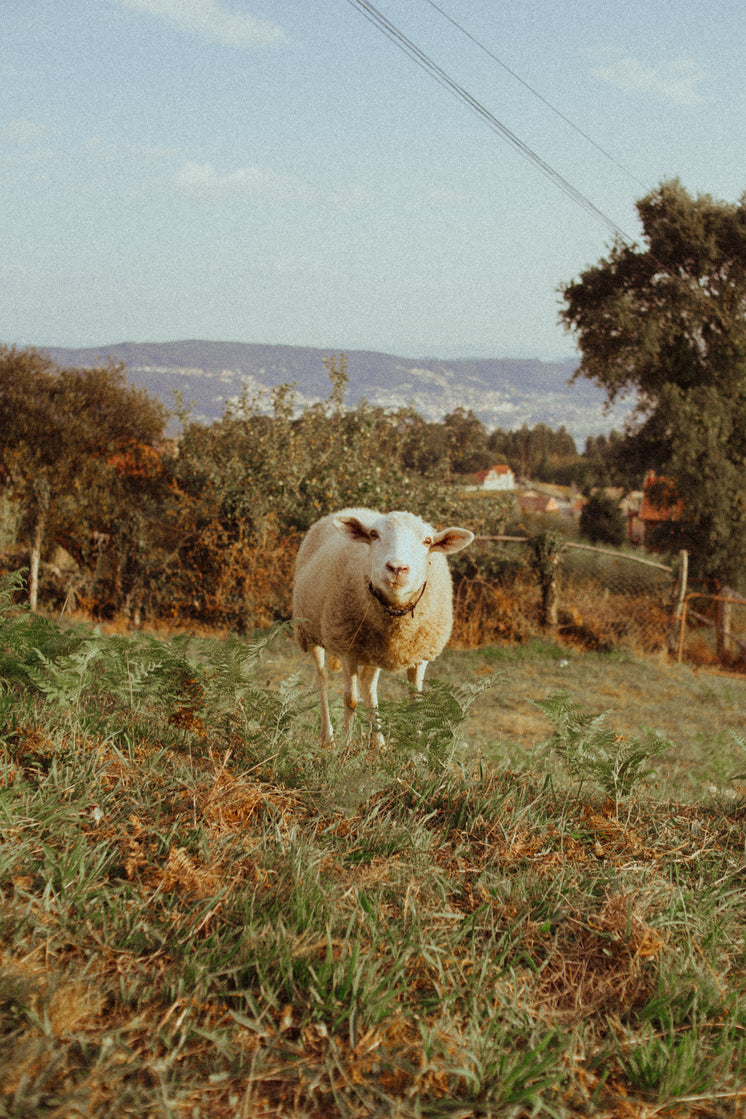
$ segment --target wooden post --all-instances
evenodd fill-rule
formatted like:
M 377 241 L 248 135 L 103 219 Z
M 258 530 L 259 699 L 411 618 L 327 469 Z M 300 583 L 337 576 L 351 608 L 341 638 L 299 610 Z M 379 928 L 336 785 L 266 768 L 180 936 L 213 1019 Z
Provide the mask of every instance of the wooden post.
M 38 603 L 38 579 L 41 554 L 43 545 L 51 493 L 50 487 L 46 478 L 42 477 L 35 480 L 33 486 L 33 500 L 34 522 L 29 559 L 29 604 L 31 611 L 36 611 Z
M 685 624 L 685 605 L 688 582 L 688 553 L 685 548 L 679 551 L 679 562 L 678 575 L 673 594 L 674 604 L 672 623 L 669 632 L 669 640 L 668 645 L 670 653 L 678 649 L 679 654 L 678 658 L 680 663 L 683 639 L 683 631 Z
M 718 658 L 721 663 L 727 662 L 736 651 L 736 645 L 732 638 L 732 613 L 733 599 L 729 597 L 728 588 L 723 588 L 724 593 L 717 598 L 717 615 L 716 646 Z
M 548 579 L 542 585 L 541 623 L 543 628 L 550 630 L 556 630 L 558 623 L 559 599 L 557 572 L 555 567 Z
M 541 595 L 540 616 L 540 624 L 544 629 L 555 630 L 558 624 L 559 604 L 559 567 L 563 546 L 557 537 L 550 533 L 546 532 L 531 538 L 531 567 L 539 585 Z

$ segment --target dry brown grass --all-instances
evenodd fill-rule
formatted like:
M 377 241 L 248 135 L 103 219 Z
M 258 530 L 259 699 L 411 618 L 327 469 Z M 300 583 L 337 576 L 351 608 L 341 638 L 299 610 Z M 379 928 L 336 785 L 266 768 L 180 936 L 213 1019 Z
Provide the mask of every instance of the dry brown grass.
M 6 826 L 0 853 L 3 923 L 0 935 L 0 1100 L 9 1116 L 108 1119 L 123 1115 L 356 1119 L 382 1114 L 411 1119 L 423 1115 L 649 1119 L 684 1115 L 682 1097 L 704 1097 L 686 1105 L 689 1115 L 735 1117 L 743 1100 L 742 897 L 736 886 L 743 856 L 743 808 L 736 800 L 717 810 L 631 800 L 623 805 L 561 788 L 547 770 L 520 775 L 501 764 L 426 771 L 392 742 L 383 754 L 356 739 L 339 751 L 319 750 L 302 712 L 276 742 L 217 717 L 206 701 L 213 669 L 206 665 L 201 686 L 185 675 L 182 693 L 132 712 L 100 700 L 89 709 L 19 702 L 15 730 L 3 740 Z M 695 1039 L 701 1050 L 673 1081 L 655 1054 L 665 1031 L 661 998 L 678 1041 Z M 524 666 L 529 690 L 558 659 L 537 646 Z M 494 664 L 484 652 L 446 654 L 446 671 Z M 575 661 L 578 677 L 603 676 L 610 662 L 599 656 Z M 631 1060 L 650 1051 L 650 1083 Z M 698 991 L 696 1013 L 680 991 Z M 263 680 L 274 671 L 267 661 L 257 670 Z
M 651 594 L 614 593 L 598 584 L 573 581 L 561 589 L 558 627 L 552 635 L 569 645 L 585 649 L 606 651 L 621 648 L 644 654 L 667 648 L 672 619 L 670 606 Z M 539 591 L 528 575 L 517 576 L 508 586 L 479 578 L 464 578 L 458 583 L 455 593 L 455 620 L 452 643 L 455 647 L 467 649 L 497 643 L 522 642 L 545 633 L 540 624 Z

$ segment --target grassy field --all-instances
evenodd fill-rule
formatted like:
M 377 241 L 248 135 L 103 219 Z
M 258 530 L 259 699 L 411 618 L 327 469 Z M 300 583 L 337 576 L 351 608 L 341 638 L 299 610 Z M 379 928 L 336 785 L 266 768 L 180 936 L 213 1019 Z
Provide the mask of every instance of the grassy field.
M 373 752 L 363 731 L 332 752 L 319 749 L 311 676 L 284 631 L 252 641 L 105 635 L 13 612 L 7 592 L 0 608 L 0 891 L 0 1116 L 307 1117 L 616 1117 L 739 1116 L 746 1110 L 745 743 L 746 682 L 625 655 L 574 653 L 543 643 L 444 655 L 422 702 L 411 706 L 400 683 L 384 689 L 389 745 Z
M 522 644 L 465 651 L 450 649 L 428 669 L 428 677 L 454 689 L 468 681 L 485 689 L 466 713 L 459 737 L 459 761 L 483 761 L 491 769 L 506 768 L 544 774 L 555 771 L 543 748 L 552 732 L 552 722 L 536 704 L 564 690 L 594 714 L 606 714 L 606 723 L 619 735 L 632 738 L 648 730 L 671 741 L 671 748 L 656 761 L 655 771 L 645 789 L 646 797 L 715 804 L 734 795 L 730 775 L 746 770 L 746 754 L 738 738 L 746 733 L 746 676 L 730 675 L 678 665 L 665 656 L 637 657 L 628 652 L 590 653 L 535 639 Z M 310 692 L 314 684 L 311 660 L 301 657 L 289 634 L 282 634 L 263 655 L 261 678 L 266 688 L 274 688 L 284 678 L 297 673 Z M 399 703 L 406 697 L 406 684 L 400 677 L 382 675 L 382 697 Z M 337 723 L 341 726 L 341 679 L 336 679 Z

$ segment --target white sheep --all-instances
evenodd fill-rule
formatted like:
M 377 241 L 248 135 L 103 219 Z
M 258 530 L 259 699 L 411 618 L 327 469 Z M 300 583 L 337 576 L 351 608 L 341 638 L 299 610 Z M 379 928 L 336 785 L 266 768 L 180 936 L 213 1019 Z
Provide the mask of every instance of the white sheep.
M 349 508 L 323 518 L 311 526 L 300 547 L 296 561 L 293 600 L 293 616 L 298 644 L 314 658 L 321 709 L 321 740 L 325 746 L 334 743 L 328 696 L 327 655 L 342 662 L 344 677 L 345 733 L 350 731 L 358 702 L 358 671 L 363 701 L 373 718 L 375 742 L 384 744 L 377 720 L 377 688 L 380 671 L 406 669 L 409 683 L 421 692 L 427 663 L 439 655 L 449 638 L 453 623 L 451 575 L 445 555 L 466 548 L 474 538 L 469 530 L 453 527 L 436 532 L 433 527 L 409 512 L 394 512 L 384 515 L 372 509 Z

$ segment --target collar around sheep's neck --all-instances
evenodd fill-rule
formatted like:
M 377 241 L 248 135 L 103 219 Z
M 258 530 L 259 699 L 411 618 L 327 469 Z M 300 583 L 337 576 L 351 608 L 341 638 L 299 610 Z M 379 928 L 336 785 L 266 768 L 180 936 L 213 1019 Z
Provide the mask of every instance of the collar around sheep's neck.
M 423 597 L 427 584 L 425 580 L 419 592 L 409 605 L 401 607 L 395 606 L 388 601 L 382 591 L 369 582 L 368 588 L 370 593 L 380 604 L 388 615 L 392 617 L 400 618 L 412 613 L 413 618 L 415 608 Z

